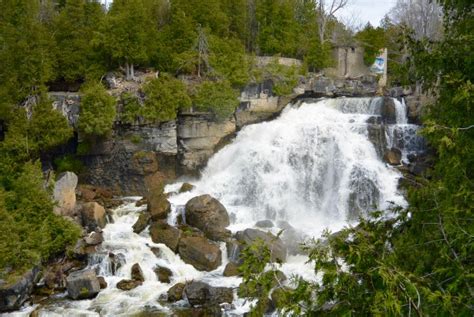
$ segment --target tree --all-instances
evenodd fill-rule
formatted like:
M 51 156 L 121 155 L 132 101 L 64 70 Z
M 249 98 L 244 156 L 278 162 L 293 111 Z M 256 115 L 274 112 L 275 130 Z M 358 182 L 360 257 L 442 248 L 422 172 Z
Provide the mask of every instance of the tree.
M 87 136 L 106 136 L 112 129 L 116 114 L 116 102 L 115 98 L 108 94 L 102 84 L 98 83 L 86 83 L 81 89 L 82 94 L 81 98 L 80 117 L 78 125 L 78 129 Z
M 144 0 L 115 0 L 112 5 L 106 20 L 103 42 L 106 50 L 115 62 L 125 66 L 125 71 L 127 80 L 134 79 L 134 66 L 141 63 L 145 64 L 149 62 L 150 55 L 149 42 L 156 39 L 157 26 L 151 18 L 150 14 Z
M 355 36 L 356 39 L 361 45 L 364 49 L 364 61 L 367 66 L 373 65 L 375 58 L 379 53 L 380 49 L 386 47 L 386 42 L 385 33 L 384 29 L 379 27 L 375 28 L 369 23 L 367 23 L 363 30 L 359 31 Z
M 350 0 L 330 0 L 327 2 L 324 0 L 320 0 L 318 4 L 318 27 L 320 39 L 320 42 L 323 43 L 326 41 L 326 34 L 328 21 L 332 18 L 334 18 L 335 13 L 347 6 Z
M 442 22 L 443 18 L 442 9 L 437 1 L 423 0 L 398 0 L 396 4 L 390 12 L 390 16 L 394 23 L 402 24 L 413 30 L 416 38 L 418 39 L 427 38 L 433 40 L 439 40 L 442 35 Z
M 54 27 L 54 34 L 57 45 L 57 76 L 69 82 L 84 80 L 88 74 L 97 72 L 97 68 L 102 68 L 103 62 L 98 59 L 98 54 L 94 45 L 95 34 L 105 20 L 105 14 L 99 2 L 82 0 L 68 0 L 58 16 L 55 20 Z M 94 74 L 92 77 L 100 77 L 101 74 L 100 69 L 98 74 Z

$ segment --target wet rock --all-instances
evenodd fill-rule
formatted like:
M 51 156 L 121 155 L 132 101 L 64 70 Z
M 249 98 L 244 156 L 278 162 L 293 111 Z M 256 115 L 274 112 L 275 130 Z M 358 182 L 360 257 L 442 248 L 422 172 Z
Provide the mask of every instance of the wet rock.
M 121 253 L 116 254 L 112 253 L 109 253 L 109 259 L 111 263 L 111 270 L 113 275 L 115 275 L 120 268 L 126 263 L 125 255 Z
M 136 263 L 132 266 L 131 271 L 131 276 L 132 280 L 143 282 L 145 279 L 144 280 L 144 275 L 142 270 L 139 264 L 137 263 Z
M 153 243 L 160 243 L 164 244 L 174 252 L 177 252 L 180 239 L 182 234 L 181 230 L 171 226 L 164 222 L 155 222 L 150 225 L 150 232 Z
M 170 283 L 170 279 L 172 276 L 173 275 L 171 270 L 168 268 L 161 266 L 157 266 L 154 270 L 155 274 L 156 274 L 159 281 L 163 283 Z
M 240 274 L 238 265 L 232 262 L 229 262 L 226 266 L 223 273 L 223 276 L 229 277 L 232 276 L 237 276 Z
M 148 203 L 146 198 L 144 198 L 140 199 L 140 200 L 136 202 L 135 206 L 138 207 L 140 207 L 147 204 Z
M 120 281 L 119 281 L 116 286 L 118 289 L 126 291 L 131 290 L 141 285 L 142 285 L 143 282 L 135 280 L 129 280 L 125 279 Z
M 100 289 L 100 283 L 98 279 L 94 270 L 87 270 L 85 271 L 77 271 L 70 274 L 67 278 L 67 290 L 69 297 L 75 300 L 78 299 L 86 299 L 95 297 L 99 293 Z
M 107 288 L 108 285 L 104 277 L 100 276 L 98 276 L 99 286 L 100 284 L 100 289 L 104 289 Z
M 389 124 L 395 124 L 396 122 L 396 108 L 395 103 L 393 99 L 388 97 L 384 97 L 383 100 L 381 110 L 382 119 L 384 123 Z
M 142 232 L 148 225 L 149 224 L 151 219 L 151 215 L 148 213 L 141 213 L 139 217 L 135 223 L 132 227 L 134 232 L 138 234 Z
M 203 237 L 197 236 L 185 236 L 180 239 L 179 245 L 178 252 L 184 262 L 193 265 L 197 269 L 203 271 L 211 271 L 215 269 L 221 265 L 221 260 L 222 256 L 219 246 Z
M 96 246 L 87 244 L 85 240 L 83 239 L 79 239 L 76 244 L 73 250 L 73 257 L 76 259 L 85 261 L 89 255 L 95 253 L 96 251 Z
M 14 310 L 19 309 L 24 302 L 28 299 L 33 289 L 34 284 L 36 281 L 40 272 L 39 267 L 34 267 L 25 273 L 15 281 L 12 283 L 7 283 L 0 279 L 0 312 L 5 312 Z
M 151 216 L 152 220 L 166 219 L 171 210 L 171 206 L 165 194 L 160 190 L 155 190 L 153 194 L 148 197 L 148 202 L 147 209 Z
M 179 190 L 179 194 L 180 193 L 188 192 L 194 189 L 195 187 L 195 186 L 189 183 L 183 183 Z
M 401 164 L 401 160 L 402 154 L 400 150 L 396 148 L 391 148 L 390 150 L 386 150 L 384 154 L 384 161 L 391 165 L 399 165 Z
M 94 232 L 96 231 L 92 232 L 87 236 L 84 239 L 85 243 L 89 245 L 97 245 L 103 242 L 104 241 L 103 234 L 100 232 Z
M 203 282 L 198 281 L 194 281 L 189 283 L 185 286 L 184 292 L 191 306 L 207 306 L 218 305 L 224 303 L 232 303 L 233 299 L 233 292 L 231 288 L 221 287 L 213 287 Z
M 183 294 L 185 286 L 186 285 L 182 283 L 178 283 L 173 286 L 167 291 L 167 300 L 170 302 L 175 302 L 180 300 L 183 299 Z
M 256 222 L 255 226 L 261 228 L 270 228 L 274 226 L 273 222 L 270 220 L 261 220 Z
M 161 256 L 161 252 L 160 248 L 156 247 L 150 247 L 151 252 L 158 258 L 162 257 Z
M 239 265 L 243 264 L 243 262 L 241 258 L 240 259 L 240 254 L 243 247 L 242 243 L 238 241 L 235 239 L 229 239 L 226 243 L 227 254 L 228 256 L 229 261 L 235 263 Z
M 57 206 L 54 207 L 54 212 L 60 215 L 71 216 L 74 214 L 76 203 L 76 188 L 78 181 L 77 175 L 72 172 L 66 172 L 59 175 L 57 180 L 54 186 L 53 195 L 55 202 L 57 202 Z
M 275 262 L 278 261 L 285 261 L 286 259 L 287 252 L 286 248 L 281 239 L 273 235 L 273 234 L 256 229 L 249 229 L 251 228 L 240 231 L 235 234 L 235 238 L 244 245 L 248 245 L 253 243 L 256 239 L 260 239 L 264 241 L 265 245 L 270 249 L 271 253 L 271 261 Z
M 96 202 L 91 202 L 87 203 L 84 203 L 82 207 L 81 213 L 82 219 L 82 225 L 89 231 L 93 231 L 98 228 L 104 228 L 106 224 L 106 215 L 104 207 Z
M 230 232 L 225 228 L 230 225 L 229 216 L 225 207 L 217 200 L 209 195 L 201 195 L 203 196 L 194 197 L 186 203 L 185 210 L 185 215 L 186 223 L 203 231 L 208 238 L 217 241 L 224 240 L 230 236 Z

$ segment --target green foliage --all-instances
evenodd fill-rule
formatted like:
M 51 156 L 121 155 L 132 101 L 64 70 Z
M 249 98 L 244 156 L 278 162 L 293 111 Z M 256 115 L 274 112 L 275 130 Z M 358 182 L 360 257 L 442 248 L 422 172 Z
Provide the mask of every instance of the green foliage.
M 385 30 L 380 27 L 374 28 L 369 22 L 365 27 L 355 35 L 356 41 L 357 39 L 364 49 L 364 61 L 367 66 L 371 66 L 374 62 L 376 57 L 379 53 L 380 49 L 386 47 L 386 43 L 387 41 L 385 37 Z
M 26 109 L 16 109 L 12 114 L 8 127 L 8 132 L 3 143 L 4 149 L 19 159 L 24 160 L 30 157 L 38 158 L 40 153 L 44 153 L 53 148 L 68 141 L 72 136 L 72 128 L 68 126 L 67 120 L 57 111 L 53 109 L 51 102 L 44 93 L 41 97 L 36 98 L 34 104 L 31 109 L 31 115 L 28 119 Z
M 63 173 L 61 172 L 71 171 L 77 174 L 79 174 L 84 170 L 84 166 L 82 162 L 79 159 L 72 155 L 64 155 L 66 156 L 59 157 L 54 160 L 54 164 L 56 165 L 56 169 L 57 173 Z
M 274 82 L 273 91 L 276 95 L 281 96 L 288 95 L 292 94 L 294 86 L 296 87 L 301 70 L 298 66 L 288 66 L 279 64 L 277 59 L 276 59 L 264 67 L 263 74 L 264 78 L 271 78 Z
M 198 111 L 212 112 L 219 120 L 227 119 L 233 114 L 239 103 L 237 98 L 238 96 L 237 92 L 232 88 L 229 82 L 225 81 L 214 82 L 208 81 L 204 81 L 196 88 L 197 92 L 193 99 L 194 108 Z
M 44 260 L 56 254 L 63 252 L 66 246 L 75 243 L 80 233 L 79 228 L 71 222 L 53 213 L 53 205 L 50 192 L 44 189 L 44 183 L 39 162 L 29 163 L 23 165 L 19 171 L 13 177 L 13 182 L 5 183 L 5 170 L 2 165 L 2 178 L 0 184 L 0 278 L 5 278 L 6 269 L 10 268 L 19 273 Z
M 123 123 L 134 124 L 138 120 L 141 110 L 142 106 L 137 96 L 130 93 L 124 92 L 121 96 L 121 102 L 122 108 L 119 114 L 119 120 Z
M 116 114 L 116 103 L 115 98 L 108 94 L 104 87 L 99 83 L 89 83 L 81 88 L 82 95 L 81 100 L 80 117 L 78 125 L 79 130 L 87 136 L 103 136 L 109 133 L 112 129 Z
M 187 93 L 186 88 L 183 82 L 168 75 L 164 74 L 157 78 L 152 80 L 145 84 L 142 91 L 146 94 L 144 105 L 141 111 L 143 118 L 149 121 L 166 121 L 176 119 L 177 110 L 189 108 L 191 105 L 191 100 Z

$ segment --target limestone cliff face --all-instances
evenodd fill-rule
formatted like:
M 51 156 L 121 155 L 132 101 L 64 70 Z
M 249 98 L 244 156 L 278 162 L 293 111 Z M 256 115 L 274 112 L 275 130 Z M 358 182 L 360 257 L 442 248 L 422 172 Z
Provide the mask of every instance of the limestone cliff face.
M 97 141 L 82 158 L 86 172 L 80 175 L 80 182 L 113 189 L 121 194 L 146 195 L 148 183 L 170 181 L 184 174 L 197 174 L 206 164 L 209 158 L 232 138 L 236 132 L 245 126 L 275 118 L 290 101 L 299 97 L 371 96 L 376 95 L 377 81 L 369 76 L 357 79 L 332 79 L 317 75 L 300 78 L 298 85 L 290 96 L 276 96 L 273 91 L 273 84 L 271 80 L 247 85 L 240 93 L 240 105 L 232 117 L 222 121 L 217 121 L 209 113 L 181 113 L 176 120 L 166 122 L 136 125 L 115 124 L 112 135 L 106 139 Z M 76 127 L 79 115 L 80 103 L 80 94 L 56 92 L 50 94 L 54 102 L 53 107 L 63 113 L 72 127 Z M 422 102 L 417 98 L 408 98 L 411 120 L 416 122 Z M 406 91 L 390 91 L 390 95 L 406 95 Z M 380 138 L 379 133 L 374 129 L 372 138 Z

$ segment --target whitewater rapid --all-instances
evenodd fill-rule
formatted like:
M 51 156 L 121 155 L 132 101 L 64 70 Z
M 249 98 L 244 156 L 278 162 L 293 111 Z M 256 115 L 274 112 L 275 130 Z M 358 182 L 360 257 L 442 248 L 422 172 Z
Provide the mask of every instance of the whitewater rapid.
M 183 182 L 177 182 L 166 187 L 172 207 L 168 222 L 174 225 L 187 200 L 198 195 L 209 194 L 218 199 L 228 210 L 231 220 L 230 230 L 234 232 L 248 228 L 254 228 L 257 221 L 270 220 L 276 225 L 268 230 L 275 233 L 282 229 L 290 228 L 294 234 L 286 238 L 298 243 L 306 239 L 319 237 L 325 229 L 336 231 L 347 225 L 356 223 L 359 217 L 367 217 L 371 210 L 388 209 L 393 206 L 406 206 L 407 202 L 397 188 L 400 172 L 382 161 L 369 137 L 368 120 L 372 117 L 381 117 L 381 98 L 340 98 L 305 102 L 287 106 L 278 118 L 272 121 L 246 126 L 238 133 L 234 141 L 222 149 L 212 157 L 198 179 L 187 180 L 195 186 L 191 192 L 177 193 Z M 63 294 L 53 303 L 40 309 L 40 316 L 60 316 L 67 315 L 98 316 L 131 315 L 143 312 L 162 312 L 169 315 L 175 306 L 186 306 L 185 300 L 172 305 L 159 300 L 173 284 L 194 280 L 202 280 L 214 286 L 238 287 L 242 279 L 236 277 L 223 277 L 222 273 L 228 261 L 225 244 L 221 243 L 223 257 L 222 266 L 211 272 L 202 272 L 185 263 L 165 245 L 152 243 L 148 229 L 139 234 L 133 233 L 132 226 L 146 207 L 136 207 L 135 202 L 139 197 L 127 198 L 127 203 L 113 211 L 112 220 L 103 230 L 104 240 L 98 253 L 90 259 L 89 266 L 96 269 L 98 275 L 105 277 L 108 285 L 94 300 L 70 301 Z M 384 131 L 388 148 L 400 143 L 400 135 L 406 140 L 402 146 L 404 158 L 416 147 L 410 140 L 417 139 L 412 135 L 417 126 L 407 124 L 405 104 L 395 100 L 397 118 L 395 124 L 387 125 Z M 280 269 L 288 276 L 299 275 L 307 279 L 316 279 L 313 266 L 305 262 L 307 258 L 294 252 Z M 145 283 L 131 291 L 122 291 L 116 288 L 117 281 L 130 278 L 130 268 L 135 263 L 139 263 L 145 275 Z M 250 302 L 240 299 L 235 294 L 233 306 L 222 313 L 226 315 L 239 316 L 249 309 Z M 153 269 L 158 265 L 168 267 L 173 273 L 170 284 L 159 283 Z M 123 255 L 125 264 L 113 275 L 109 257 L 110 252 Z M 152 247 L 160 249 L 159 258 L 151 251 Z

